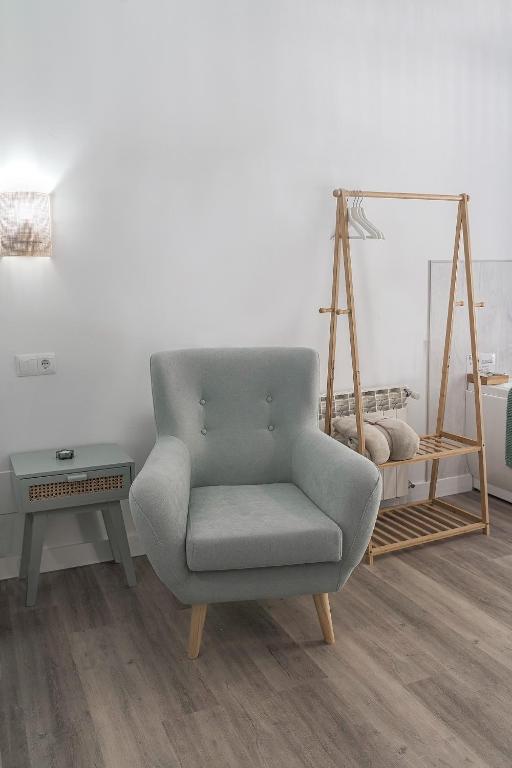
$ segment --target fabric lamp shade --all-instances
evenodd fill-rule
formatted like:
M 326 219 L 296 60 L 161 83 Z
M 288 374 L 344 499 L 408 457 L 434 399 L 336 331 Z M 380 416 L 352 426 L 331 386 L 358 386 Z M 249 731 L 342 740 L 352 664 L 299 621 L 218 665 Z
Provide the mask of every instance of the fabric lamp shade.
M 1 192 L 0 197 L 0 256 L 52 256 L 50 201 L 50 197 L 47 193 L 31 192 Z

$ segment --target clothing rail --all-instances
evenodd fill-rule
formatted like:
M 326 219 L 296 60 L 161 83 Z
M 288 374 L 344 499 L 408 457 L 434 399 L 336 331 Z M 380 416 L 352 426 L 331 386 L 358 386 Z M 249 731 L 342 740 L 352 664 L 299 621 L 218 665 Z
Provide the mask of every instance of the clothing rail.
M 338 188 L 333 191 L 333 196 L 337 198 L 342 196 L 343 192 L 346 197 L 380 198 L 391 199 L 438 200 L 455 201 L 459 202 L 464 199 L 470 200 L 469 195 L 460 194 L 458 195 L 449 195 L 422 193 L 378 192 L 380 191 L 346 190 Z
M 489 517 L 484 436 L 478 363 L 476 308 L 481 302 L 475 302 L 469 224 L 468 194 L 450 195 L 352 190 L 339 188 L 332 193 L 336 199 L 336 218 L 332 275 L 331 299 L 328 307 L 321 307 L 322 314 L 330 315 L 330 326 L 324 428 L 325 433 L 331 434 L 333 410 L 342 406 L 355 411 L 359 453 L 365 453 L 365 433 L 364 414 L 368 404 L 362 389 L 357 336 L 349 228 L 352 210 L 349 206 L 349 198 L 356 198 L 354 207 L 357 211 L 357 198 L 374 198 L 446 201 L 458 202 L 452 261 L 452 268 L 436 429 L 432 434 L 421 436 L 418 451 L 412 458 L 399 461 L 390 461 L 378 466 L 382 469 L 421 462 L 432 462 L 432 467 L 428 500 L 381 510 L 368 548 L 368 563 L 372 563 L 375 556 L 433 541 L 477 531 L 489 535 Z M 476 423 L 476 439 L 444 432 L 444 424 L 455 308 L 467 304 L 473 368 Z M 480 516 L 439 499 L 437 493 L 439 460 L 471 453 L 478 454 L 480 483 Z M 340 274 L 343 268 L 345 281 L 346 307 L 342 312 L 347 316 L 352 366 L 353 402 L 334 398 L 334 389 L 337 325 L 341 311 L 338 305 Z M 464 302 L 456 298 L 456 293 L 461 244 L 463 249 L 467 298 Z M 361 226 L 369 232 L 376 228 L 367 220 L 369 227 L 365 227 L 361 216 Z

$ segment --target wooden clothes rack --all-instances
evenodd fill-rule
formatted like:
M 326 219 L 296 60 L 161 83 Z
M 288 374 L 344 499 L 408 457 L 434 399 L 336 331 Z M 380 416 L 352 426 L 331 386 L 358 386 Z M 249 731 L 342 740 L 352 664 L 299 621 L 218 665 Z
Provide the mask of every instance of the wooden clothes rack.
M 337 189 L 332 193 L 337 200 L 331 302 L 330 306 L 320 308 L 320 313 L 330 313 L 330 327 L 325 424 L 325 432 L 330 435 L 333 407 L 337 325 L 339 316 L 347 316 L 351 353 L 356 423 L 359 440 L 359 452 L 364 453 L 365 441 L 362 397 L 348 221 L 348 198 L 377 198 L 411 200 L 449 201 L 458 202 L 440 391 L 435 433 L 421 436 L 418 452 L 410 460 L 390 461 L 378 466 L 382 470 L 400 465 L 431 461 L 432 467 L 428 499 L 380 509 L 367 554 L 370 565 L 376 556 L 430 542 L 477 531 L 489 535 L 489 518 L 484 438 L 482 420 L 481 387 L 478 369 L 476 309 L 483 306 L 483 302 L 475 302 L 474 295 L 468 206 L 469 198 L 467 194 L 449 195 L 381 192 Z M 444 424 L 455 308 L 464 306 L 465 301 L 456 299 L 461 233 L 463 242 L 473 374 L 476 421 L 476 440 L 444 431 Z M 480 481 L 481 515 L 477 515 L 436 497 L 439 463 L 441 459 L 473 453 L 478 454 Z M 338 306 L 341 259 L 343 259 L 347 305 L 344 309 Z

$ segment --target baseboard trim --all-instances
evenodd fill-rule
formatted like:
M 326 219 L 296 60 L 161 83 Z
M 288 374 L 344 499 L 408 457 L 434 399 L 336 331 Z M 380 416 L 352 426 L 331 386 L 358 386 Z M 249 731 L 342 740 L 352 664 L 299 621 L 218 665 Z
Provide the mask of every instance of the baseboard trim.
M 85 542 L 54 547 L 43 548 L 41 567 L 41 572 L 47 572 L 88 565 L 100 562 L 105 562 L 113 559 L 108 539 L 95 542 Z M 20 558 L 17 554 L 0 558 L 0 580 L 17 577 L 19 573 L 19 566 Z M 144 555 L 142 544 L 137 534 L 133 532 L 128 534 L 130 549 L 132 556 Z
M 437 488 L 437 496 L 441 497 L 469 491 L 474 487 L 473 476 L 469 473 L 438 479 Z M 400 503 L 404 503 L 424 500 L 428 498 L 430 487 L 430 481 L 425 482 L 419 482 L 415 483 L 414 487 L 410 488 L 407 496 L 398 498 Z M 397 505 L 397 499 L 388 499 L 382 502 L 383 508 Z
M 509 502 L 512 502 L 512 491 L 496 486 L 492 484 L 488 483 L 488 494 Z M 478 491 L 480 488 L 480 483 L 478 478 L 473 478 L 473 485 Z
M 469 472 L 465 474 L 443 478 L 439 478 L 437 484 L 437 496 L 441 497 L 469 491 L 473 489 L 473 477 Z M 429 496 L 430 482 L 417 482 L 414 487 L 410 489 L 408 496 L 409 500 L 414 501 L 424 500 Z

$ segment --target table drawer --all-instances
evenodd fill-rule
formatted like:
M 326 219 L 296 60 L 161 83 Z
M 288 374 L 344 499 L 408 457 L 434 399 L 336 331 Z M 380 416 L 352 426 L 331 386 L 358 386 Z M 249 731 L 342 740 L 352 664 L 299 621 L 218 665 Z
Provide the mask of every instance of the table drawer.
M 131 481 L 130 466 L 119 466 L 97 470 L 73 472 L 21 479 L 21 491 L 23 507 L 27 511 L 36 511 L 49 509 L 68 508 L 91 503 L 111 501 L 127 498 Z

